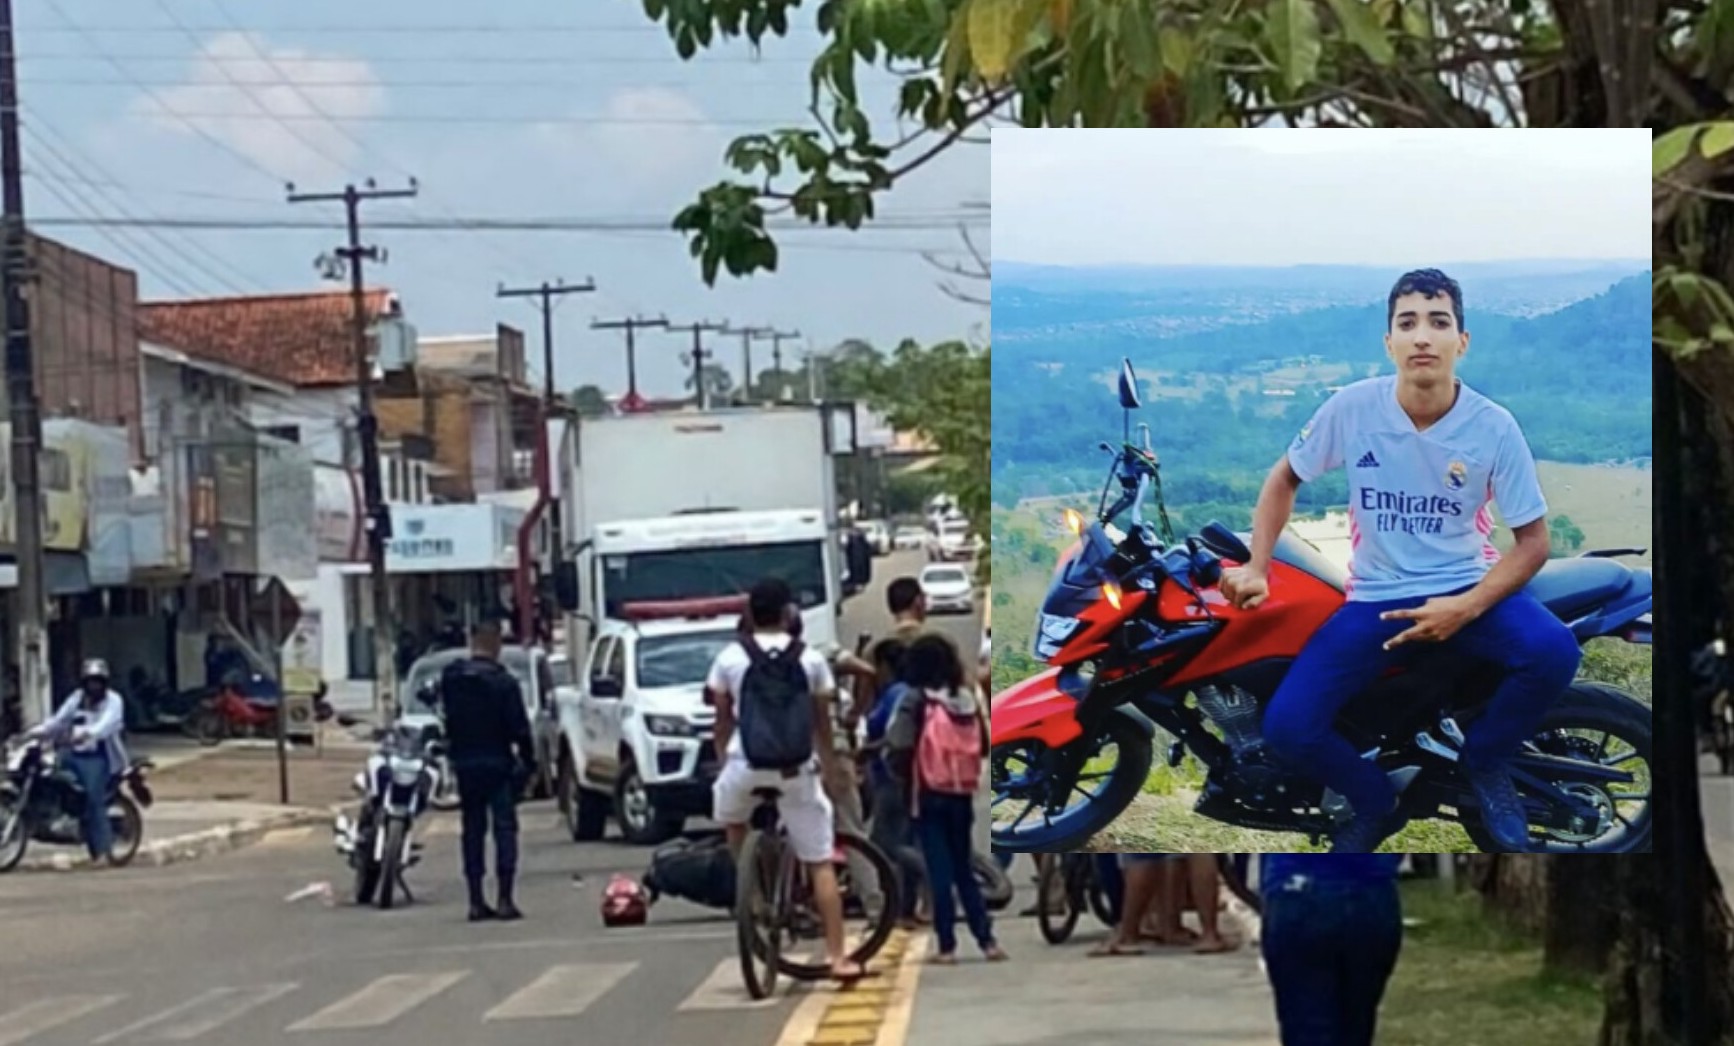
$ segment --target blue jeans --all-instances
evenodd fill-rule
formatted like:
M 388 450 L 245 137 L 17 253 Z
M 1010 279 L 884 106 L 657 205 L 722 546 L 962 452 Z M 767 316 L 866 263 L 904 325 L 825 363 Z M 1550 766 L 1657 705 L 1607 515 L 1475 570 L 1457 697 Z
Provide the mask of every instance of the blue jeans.
M 956 902 L 961 901 L 969 927 L 979 946 L 985 949 L 995 943 L 991 920 L 978 882 L 971 867 L 974 800 L 972 796 L 926 793 L 921 796 L 916 826 L 924 854 L 933 900 L 933 924 L 941 954 L 954 954 L 957 948 L 956 928 Z
M 1394 882 L 1325 882 L 1298 875 L 1283 883 L 1268 884 L 1264 891 L 1262 949 L 1273 990 L 1283 1046 L 1369 1046 L 1373 1045 L 1379 1005 L 1402 946 L 1401 902 Z
M 110 775 L 110 766 L 106 751 L 100 750 L 90 753 L 68 752 L 63 764 L 78 782 L 86 797 L 82 820 L 84 839 L 88 852 L 93 859 L 105 858 L 111 854 L 113 846 L 112 829 L 107 810 L 107 792 Z
M 1265 717 L 1262 734 L 1272 751 L 1308 777 L 1325 784 L 1345 798 L 1357 814 L 1390 810 L 1396 798 L 1386 775 L 1332 728 L 1340 710 L 1408 652 L 1406 646 L 1387 652 L 1382 645 L 1414 624 L 1406 620 L 1380 621 L 1383 611 L 1420 607 L 1425 597 L 1395 601 L 1346 603 L 1307 643 L 1273 696 Z M 1498 664 L 1507 673 L 1479 719 L 1467 730 L 1464 764 L 1479 767 L 1511 757 L 1535 733 L 1550 706 L 1572 681 L 1582 653 L 1570 630 L 1529 594 L 1519 591 L 1471 622 L 1444 644 L 1448 650 Z

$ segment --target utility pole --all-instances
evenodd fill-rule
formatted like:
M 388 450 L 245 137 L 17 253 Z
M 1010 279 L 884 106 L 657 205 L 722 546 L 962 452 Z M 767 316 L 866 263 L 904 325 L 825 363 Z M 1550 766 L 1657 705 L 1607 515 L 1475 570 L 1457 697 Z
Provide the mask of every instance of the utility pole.
M 566 285 L 562 279 L 553 284 L 544 282 L 538 287 L 509 289 L 501 285 L 496 296 L 501 298 L 524 297 L 539 297 L 543 321 L 545 384 L 545 398 L 550 411 L 556 407 L 556 398 L 553 359 L 553 342 L 551 316 L 554 297 L 574 293 L 594 292 L 597 288 L 592 277 L 587 279 L 583 285 Z
M 0 0 L 0 177 L 4 227 L 0 268 L 4 282 L 6 335 L 5 351 L 15 518 L 15 556 L 17 565 L 19 606 L 17 658 L 20 672 L 20 699 L 24 726 L 35 726 L 47 718 L 50 704 L 45 622 L 47 607 L 44 579 L 41 494 L 39 479 L 40 409 L 36 391 L 29 305 L 22 285 L 29 279 L 21 170 L 14 28 L 11 0 Z
M 768 335 L 773 343 L 773 366 L 780 378 L 783 372 L 781 341 L 801 337 L 800 331 L 786 332 L 772 330 Z M 787 388 L 785 385 L 784 394 L 783 398 L 787 398 Z
M 639 397 L 636 384 L 636 369 L 634 335 L 636 329 L 668 328 L 668 320 L 664 315 L 654 319 L 641 317 L 612 321 L 593 321 L 591 327 L 595 330 L 605 330 L 622 329 L 626 332 L 628 371 L 628 398 L 635 403 Z
M 706 392 L 703 368 L 706 360 L 714 357 L 714 352 L 703 349 L 701 337 L 705 331 L 719 332 L 727 329 L 727 323 L 714 323 L 710 321 L 701 321 L 696 323 L 683 325 L 670 325 L 666 328 L 670 333 L 690 332 L 692 336 L 692 363 L 695 385 L 695 397 L 700 411 L 708 407 L 708 397 Z
M 370 261 L 385 262 L 385 253 L 375 246 L 363 247 L 360 242 L 359 207 L 364 201 L 414 197 L 419 190 L 413 178 L 405 190 L 378 190 L 371 178 L 363 190 L 349 184 L 342 193 L 297 194 L 291 184 L 288 199 L 290 203 L 342 202 L 346 207 L 348 243 L 334 253 L 348 263 L 352 304 L 352 336 L 357 376 L 358 420 L 374 614 L 375 712 L 385 724 L 395 720 L 395 633 L 386 565 L 386 547 L 391 535 L 390 513 L 383 500 L 376 419 L 373 406 L 373 359 L 368 350 L 368 328 L 363 279 L 363 262 Z M 328 274 L 337 271 L 335 266 L 325 265 Z
M 720 333 L 729 334 L 737 334 L 741 336 L 743 349 L 743 401 L 752 402 L 752 367 L 751 344 L 754 339 L 769 336 L 771 328 L 755 327 L 734 327 L 726 326 Z

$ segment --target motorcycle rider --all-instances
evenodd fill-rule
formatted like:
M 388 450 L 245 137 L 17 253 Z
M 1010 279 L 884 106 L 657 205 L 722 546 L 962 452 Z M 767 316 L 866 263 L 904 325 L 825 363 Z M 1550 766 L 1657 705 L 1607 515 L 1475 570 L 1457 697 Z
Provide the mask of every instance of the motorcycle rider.
M 501 665 L 502 627 L 498 619 L 490 615 L 472 627 L 470 656 L 449 664 L 441 675 L 440 692 L 444 708 L 449 760 L 457 779 L 461 811 L 463 868 L 469 895 L 469 921 L 521 919 L 523 915 L 515 904 L 514 885 L 518 859 L 518 823 L 516 806 L 522 785 L 533 777 L 535 758 L 533 734 L 517 680 Z M 491 819 L 494 838 L 497 907 L 489 907 L 484 896 L 486 834 Z
M 1222 592 L 1237 608 L 1254 609 L 1270 595 L 1267 574 L 1276 540 L 1291 515 L 1298 487 L 1338 467 L 1349 467 L 1353 546 L 1346 603 L 1310 640 L 1271 699 L 1262 730 L 1272 751 L 1347 799 L 1354 817 L 1334 835 L 1332 852 L 1369 853 L 1401 826 L 1395 815 L 1397 796 L 1385 773 L 1331 728 L 1342 707 L 1398 661 L 1396 651 L 1410 643 L 1448 644 L 1458 652 L 1497 663 L 1506 672 L 1486 711 L 1469 731 L 1460 762 L 1489 833 L 1504 853 L 1529 850 L 1528 820 L 1506 764 L 1574 676 L 1582 653 L 1569 630 L 1524 589 L 1549 557 L 1546 505 L 1530 449 L 1512 415 L 1456 378 L 1453 369 L 1468 349 L 1459 284 L 1436 269 L 1406 272 L 1390 290 L 1385 345 L 1398 373 L 1352 383 L 1324 402 L 1267 477 L 1255 510 L 1250 562 L 1225 572 Z M 1517 542 L 1502 558 L 1492 546 L 1490 500 L 1497 500 Z
M 78 782 L 86 798 L 82 821 L 84 840 L 92 862 L 113 863 L 113 836 L 107 810 L 107 789 L 112 776 L 129 765 L 121 737 L 124 726 L 124 701 L 109 685 L 110 670 L 105 660 L 94 658 L 85 660 L 81 668 L 79 689 L 67 697 L 52 717 L 26 735 L 59 740 L 64 737 L 67 750 L 63 765 Z

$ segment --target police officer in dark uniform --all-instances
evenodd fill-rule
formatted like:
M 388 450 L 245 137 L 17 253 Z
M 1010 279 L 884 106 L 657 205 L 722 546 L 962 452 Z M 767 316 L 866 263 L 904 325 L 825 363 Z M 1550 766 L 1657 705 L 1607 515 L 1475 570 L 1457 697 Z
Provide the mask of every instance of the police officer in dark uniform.
M 518 856 L 516 804 L 522 787 L 534 773 L 533 733 L 518 682 L 501 664 L 502 629 L 497 617 L 490 616 L 472 629 L 470 655 L 447 666 L 440 681 L 450 759 L 457 778 L 462 815 L 463 868 L 469 892 L 471 921 L 522 918 L 512 896 Z M 484 845 L 490 819 L 494 835 L 497 907 L 489 907 L 482 892 L 485 875 Z

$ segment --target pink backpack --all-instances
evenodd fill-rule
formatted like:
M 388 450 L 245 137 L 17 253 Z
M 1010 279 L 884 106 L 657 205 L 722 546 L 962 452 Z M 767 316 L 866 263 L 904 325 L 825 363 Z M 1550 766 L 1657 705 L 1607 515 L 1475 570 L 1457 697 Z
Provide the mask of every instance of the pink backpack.
M 980 724 L 976 714 L 959 716 L 953 713 L 940 701 L 926 699 L 926 705 L 915 757 L 915 791 L 959 795 L 973 795 L 980 786 L 983 757 Z

